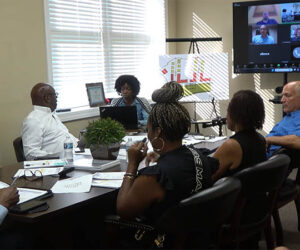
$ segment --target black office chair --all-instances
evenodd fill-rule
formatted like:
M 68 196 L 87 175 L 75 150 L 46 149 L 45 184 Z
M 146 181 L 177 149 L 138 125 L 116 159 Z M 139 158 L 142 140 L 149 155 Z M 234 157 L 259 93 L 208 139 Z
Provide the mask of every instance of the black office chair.
M 188 247 L 207 248 L 210 242 L 198 242 L 199 238 L 205 239 L 206 236 L 216 236 L 213 241 L 217 242 L 218 231 L 221 225 L 227 221 L 232 214 L 237 198 L 240 192 L 241 187 L 240 180 L 233 178 L 224 178 L 218 182 L 212 187 L 197 193 L 188 198 L 183 200 L 178 204 L 169 209 L 154 223 L 150 225 L 135 221 L 130 221 L 122 220 L 116 216 L 107 216 L 104 221 L 109 224 L 113 224 L 119 227 L 133 228 L 140 233 L 135 235 L 137 238 L 149 232 L 156 236 L 150 243 L 160 247 L 167 242 L 168 248 L 177 248 Z M 104 247 L 112 247 L 112 243 L 120 242 L 116 238 L 116 227 L 110 227 L 111 231 L 107 238 L 109 246 Z M 144 248 L 150 246 L 141 245 Z M 204 233 L 205 237 L 201 237 Z
M 284 148 L 280 148 L 279 150 L 275 151 L 273 155 L 282 154 L 286 154 L 291 158 L 290 169 L 295 168 L 297 169 L 296 177 L 295 179 L 287 178 L 284 182 L 279 192 L 276 204 L 273 213 L 273 217 L 276 234 L 276 246 L 280 246 L 284 244 L 283 231 L 279 213 L 280 208 L 286 205 L 290 202 L 294 201 L 296 208 L 298 220 L 298 231 L 300 231 L 300 173 L 299 169 L 300 167 L 300 163 L 299 150 L 292 150 Z
M 285 176 L 290 160 L 289 156 L 283 155 L 277 155 L 266 161 L 257 164 L 252 167 L 242 170 L 233 176 L 241 180 L 242 186 L 242 190 L 235 209 L 235 212 L 229 223 L 223 228 L 222 241 L 221 245 L 237 249 L 239 248 L 241 242 L 243 242 L 257 236 L 264 230 L 268 249 L 274 249 L 274 244 L 271 229 L 271 216 L 275 207 L 277 195 Z M 258 236 L 256 241 L 255 237 L 253 243 L 258 243 Z
M 13 144 L 15 152 L 16 157 L 18 162 L 22 162 L 26 160 L 24 153 L 22 139 L 21 137 L 17 137 L 13 142 Z

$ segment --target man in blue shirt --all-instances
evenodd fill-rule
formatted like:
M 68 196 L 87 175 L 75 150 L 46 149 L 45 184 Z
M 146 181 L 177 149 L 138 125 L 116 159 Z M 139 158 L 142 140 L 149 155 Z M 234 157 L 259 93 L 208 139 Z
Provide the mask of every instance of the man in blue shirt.
M 268 36 L 268 29 L 266 25 L 261 25 L 260 30 L 260 35 L 253 36 L 252 41 L 252 43 L 257 44 L 273 44 L 275 43 L 273 37 L 272 38 L 269 34 Z
M 264 25 L 278 24 L 276 20 L 275 19 L 269 18 L 269 14 L 268 11 L 264 11 L 263 13 L 263 17 L 262 20 L 256 23 L 257 25 L 261 25 L 266 24 Z
M 268 158 L 274 153 L 274 151 L 282 147 L 290 149 L 300 149 L 300 81 L 294 81 L 296 82 L 291 82 L 285 85 L 282 92 L 282 97 L 281 101 L 283 105 L 283 110 L 286 114 L 280 122 L 276 124 L 269 134 L 266 137 L 266 141 L 268 149 Z

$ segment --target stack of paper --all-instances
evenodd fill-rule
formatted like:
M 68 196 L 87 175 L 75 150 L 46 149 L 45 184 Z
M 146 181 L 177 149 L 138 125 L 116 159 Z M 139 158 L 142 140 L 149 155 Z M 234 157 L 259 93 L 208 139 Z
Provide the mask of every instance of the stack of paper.
M 57 159 L 53 160 L 44 160 L 28 161 L 24 161 L 24 168 L 37 168 L 54 167 L 63 166 L 67 165 L 67 161 L 65 160 L 60 159 Z
M 92 187 L 93 186 L 99 187 L 116 188 L 120 188 L 122 184 L 123 179 L 125 172 L 104 172 L 102 173 L 97 173 L 93 175 Z
M 49 191 L 45 190 L 32 189 L 26 188 L 17 188 L 17 189 L 19 192 L 19 202 L 16 204 L 18 204 L 34 199 L 39 197 L 47 193 Z M 1 182 L 0 180 L 0 189 L 9 187 L 9 185 L 4 182 Z

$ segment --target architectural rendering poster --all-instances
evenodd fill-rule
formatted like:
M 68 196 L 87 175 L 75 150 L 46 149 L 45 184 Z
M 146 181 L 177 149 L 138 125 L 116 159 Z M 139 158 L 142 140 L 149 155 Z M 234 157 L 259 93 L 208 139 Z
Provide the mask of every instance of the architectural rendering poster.
M 171 81 L 175 81 L 182 85 L 184 89 L 184 96 L 180 101 L 194 101 L 198 102 L 205 101 L 209 101 L 214 98 L 217 100 L 227 100 L 229 96 L 228 67 L 228 53 L 218 53 L 206 54 L 202 53 L 200 54 L 186 54 L 166 55 L 160 56 L 160 70 L 165 82 Z

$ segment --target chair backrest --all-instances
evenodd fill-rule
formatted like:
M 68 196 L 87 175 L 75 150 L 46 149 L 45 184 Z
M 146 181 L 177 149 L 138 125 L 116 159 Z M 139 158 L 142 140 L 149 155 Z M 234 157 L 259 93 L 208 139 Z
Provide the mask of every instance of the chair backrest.
M 274 208 L 278 192 L 285 178 L 285 176 L 290 160 L 289 156 L 280 154 L 260 163 L 236 173 L 234 177 L 239 179 L 242 185 L 241 194 L 238 200 L 233 217 L 230 222 L 232 230 L 242 230 L 242 228 L 248 228 L 242 232 L 246 236 L 258 232 L 264 228 Z
M 270 158 L 270 159 L 260 163 L 236 173 L 234 176 L 240 180 L 242 184 L 242 194 L 246 196 L 251 195 L 255 195 L 258 193 L 263 193 L 271 191 L 279 188 L 284 180 L 285 174 L 287 170 L 288 166 L 290 162 L 290 157 L 286 155 L 279 154 Z
M 16 157 L 18 162 L 21 162 L 26 160 L 24 153 L 23 148 L 22 138 L 21 137 L 17 137 L 13 142 L 13 144 L 15 152 Z
M 228 220 L 231 215 L 241 188 L 241 184 L 239 180 L 235 178 L 229 177 L 222 180 L 214 184 L 214 186 L 205 190 L 199 192 L 186 199 L 182 200 L 179 204 L 167 210 L 159 219 L 156 223 L 155 227 L 159 232 L 170 233 L 175 233 L 198 232 L 202 231 L 209 232 L 216 232 L 220 226 Z

